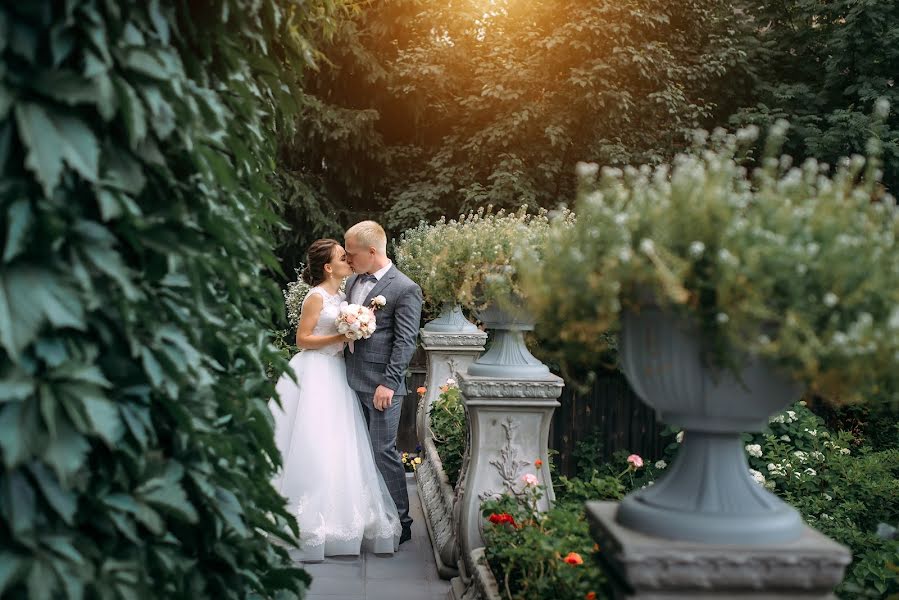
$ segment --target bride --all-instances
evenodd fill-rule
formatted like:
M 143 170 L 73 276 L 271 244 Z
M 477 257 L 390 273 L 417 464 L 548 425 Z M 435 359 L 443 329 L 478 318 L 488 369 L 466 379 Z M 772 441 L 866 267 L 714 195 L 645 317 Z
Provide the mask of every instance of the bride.
M 345 338 L 337 332 L 335 321 L 344 295 L 339 288 L 342 280 L 352 273 L 344 250 L 336 240 L 320 239 L 310 246 L 302 278 L 312 287 L 304 300 L 295 341 L 302 350 L 289 361 L 297 382 L 284 374 L 275 387 L 281 404 L 270 403 L 275 422 L 275 442 L 282 456 L 282 468 L 273 482 L 276 489 L 288 499 L 288 511 L 296 517 L 300 529 L 301 560 L 314 561 L 333 555 L 357 555 L 361 552 L 394 553 L 397 549 L 401 528 L 396 507 L 374 461 L 367 427 L 356 395 L 347 384 L 343 354 Z

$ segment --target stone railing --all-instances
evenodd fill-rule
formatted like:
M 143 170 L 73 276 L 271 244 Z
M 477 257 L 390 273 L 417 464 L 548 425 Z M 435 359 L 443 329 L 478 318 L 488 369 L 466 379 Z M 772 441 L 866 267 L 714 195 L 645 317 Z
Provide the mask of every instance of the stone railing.
M 458 378 L 483 351 L 487 335 L 472 326 L 456 331 L 429 331 L 426 326 L 420 332 L 421 342 L 429 360 L 425 386 L 427 391 L 420 399 L 416 419 L 416 428 L 422 451 L 422 463 L 416 471 L 416 478 L 426 525 L 432 544 L 432 549 L 439 574 L 442 578 L 449 579 L 458 575 L 458 549 L 452 517 L 455 492 L 454 483 L 448 480 L 431 434 L 429 413 L 431 406 L 438 396 L 440 387 L 450 378 Z

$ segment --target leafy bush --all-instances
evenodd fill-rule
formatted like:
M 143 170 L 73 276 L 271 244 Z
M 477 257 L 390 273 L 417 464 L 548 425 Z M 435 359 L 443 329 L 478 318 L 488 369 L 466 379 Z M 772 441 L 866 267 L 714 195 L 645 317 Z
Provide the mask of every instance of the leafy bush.
M 885 598 L 899 591 L 899 541 L 889 527 L 899 523 L 899 449 L 874 450 L 847 432 L 834 433 L 827 430 L 822 419 L 800 401 L 772 419 L 766 432 L 743 437 L 755 479 L 798 509 L 809 524 L 852 549 L 853 560 L 837 593 L 842 598 Z M 630 491 L 652 484 L 676 457 L 681 434 L 665 450 L 663 456 L 637 467 L 635 459 L 620 451 L 607 464 L 590 461 L 590 448 L 598 445 L 594 437 L 583 444 L 579 465 L 585 469 L 573 478 L 559 477 L 555 483 L 556 504 L 547 514 L 536 513 L 527 493 L 506 496 L 483 504 L 484 515 L 509 514 L 515 525 L 504 519 L 484 526 L 488 561 L 508 599 L 536 599 L 546 597 L 580 599 L 593 590 L 601 597 L 605 576 L 593 559 L 573 570 L 562 560 L 570 550 L 585 556 L 592 544 L 585 521 L 583 502 L 601 499 L 618 500 Z
M 843 583 L 836 592 L 843 598 L 879 598 L 899 592 L 899 540 L 883 539 L 876 534 L 879 523 L 899 522 L 899 448 L 873 451 L 864 440 L 855 438 L 847 432 L 834 433 L 826 429 L 823 419 L 811 411 L 802 403 L 797 403 L 771 420 L 768 431 L 745 437 L 749 455 L 750 467 L 764 475 L 766 486 L 799 510 L 810 525 L 851 548 L 854 557 Z
M 266 402 L 274 392 L 263 365 L 285 368 L 264 334 L 279 303 L 278 291 L 262 270 L 277 263 L 270 252 L 271 198 L 264 176 L 273 158 L 272 132 L 291 102 L 284 83 L 312 55 L 305 43 L 313 17 L 328 19 L 329 0 L 285 10 L 275 1 L 6 3 L 0 6 L 0 354 L 0 593 L 9 598 L 195 598 L 298 597 L 309 579 L 264 534 L 283 536 L 290 517 L 269 481 L 278 460 Z
M 433 402 L 429 412 L 431 423 L 431 433 L 445 472 L 450 483 L 455 486 L 460 474 L 466 439 L 467 430 L 465 410 L 461 400 L 461 392 L 453 379 L 441 387 L 441 392 L 437 399 Z
M 545 514 L 537 511 L 537 501 L 543 493 L 543 487 L 524 484 L 520 492 L 485 501 L 481 508 L 489 522 L 484 529 L 487 559 L 505 597 L 511 600 L 554 598 L 560 600 L 581 600 L 585 598 L 610 598 L 606 575 L 599 567 L 594 554 L 601 551 L 591 538 L 584 510 L 584 502 L 588 500 L 621 500 L 631 476 L 639 469 L 632 463 L 625 462 L 624 470 L 614 475 L 601 475 L 595 470 L 586 478 L 558 478 L 554 486 L 557 502 Z
M 427 303 L 433 311 L 448 302 L 475 309 L 482 308 L 492 300 L 506 301 L 510 294 L 522 297 L 513 260 L 514 255 L 528 248 L 534 257 L 539 257 L 544 250 L 549 221 L 545 210 L 531 215 L 524 206 L 516 212 L 507 212 L 501 209 L 495 213 L 490 206 L 447 221 L 444 217 L 432 225 L 424 223 L 403 233 L 396 250 L 397 265 L 421 286 Z M 559 217 L 559 226 L 570 225 L 574 219 L 570 212 L 564 211 Z
M 598 568 L 594 553 L 600 550 L 591 537 L 581 503 L 558 503 L 546 513 L 535 512 L 532 501 L 527 498 L 505 497 L 483 503 L 483 514 L 490 522 L 484 528 L 487 560 L 505 598 L 512 600 L 534 599 L 581 600 L 588 597 L 609 598 L 606 575 Z
M 720 130 L 693 152 L 678 156 L 670 166 L 599 170 L 595 165 L 583 167 L 584 182 L 574 227 L 564 224 L 550 230 L 547 245 L 554 249 L 539 261 L 523 252 L 517 264 L 529 304 L 565 340 L 596 346 L 602 332 L 617 328 L 621 313 L 653 304 L 698 324 L 707 361 L 719 368 L 733 368 L 747 354 L 764 357 L 826 399 L 844 402 L 892 397 L 899 402 L 899 287 L 895 283 L 899 267 L 899 212 L 892 196 L 876 197 L 879 160 L 856 157 L 842 161 L 835 169 L 810 159 L 794 168 L 789 157 L 774 158 L 786 125 L 771 131 L 763 166 L 750 173 L 742 166 L 745 153 L 759 133 L 751 129 L 729 134 Z

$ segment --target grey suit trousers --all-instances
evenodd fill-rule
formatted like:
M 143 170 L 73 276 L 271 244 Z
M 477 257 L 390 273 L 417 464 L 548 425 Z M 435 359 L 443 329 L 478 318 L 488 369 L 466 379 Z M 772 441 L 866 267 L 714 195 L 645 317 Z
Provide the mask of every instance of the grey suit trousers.
M 376 464 L 385 481 L 386 485 L 398 511 L 400 522 L 404 528 L 410 527 L 412 522 L 409 512 L 409 501 L 404 469 L 399 452 L 396 447 L 396 440 L 404 396 L 393 395 L 392 405 L 384 411 L 376 410 L 373 405 L 373 393 L 357 392 L 368 429 Z

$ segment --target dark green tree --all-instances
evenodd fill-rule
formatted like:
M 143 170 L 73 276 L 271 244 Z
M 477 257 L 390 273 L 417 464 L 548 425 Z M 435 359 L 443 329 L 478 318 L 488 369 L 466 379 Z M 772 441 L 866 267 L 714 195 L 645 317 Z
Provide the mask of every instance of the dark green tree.
M 575 183 L 574 168 L 579 160 L 611 165 L 660 160 L 687 146 L 689 131 L 715 121 L 717 106 L 734 91 L 721 87 L 726 74 L 744 70 L 740 17 L 722 3 L 708 0 L 661 2 L 647 0 L 518 2 L 387 0 L 364 7 L 343 22 L 333 42 L 323 50 L 329 61 L 317 72 L 307 72 L 303 88 L 310 97 L 296 134 L 285 144 L 281 159 L 293 181 L 285 213 L 302 206 L 302 220 L 289 215 L 295 237 L 310 229 L 308 220 L 319 214 L 317 234 L 337 230 L 352 218 L 374 214 L 395 234 L 423 219 L 491 203 L 500 206 L 553 206 L 572 197 Z M 293 238 L 296 250 L 279 251 L 292 265 L 309 239 Z
M 777 3 L 749 0 L 744 14 L 753 24 L 755 38 L 747 48 L 752 69 L 752 84 L 746 88 L 748 96 L 731 120 L 731 125 L 755 124 L 765 127 L 783 117 L 791 126 L 785 150 L 797 160 L 810 156 L 829 163 L 854 153 L 866 155 L 868 139 L 878 137 L 881 141 L 885 185 L 894 192 L 899 184 L 899 70 L 899 3 L 849 0 L 787 0 Z M 884 120 L 877 115 L 876 105 L 879 98 L 888 101 L 892 108 L 891 115 Z
M 289 85 L 314 56 L 310 41 L 331 22 L 332 0 L 282 5 L 273 0 L 9 2 L 0 2 L 0 596 L 12 598 L 193 598 L 298 597 L 309 578 L 263 535 L 278 535 L 288 521 L 282 501 L 268 482 L 278 461 L 266 403 L 274 388 L 264 371 L 267 361 L 285 368 L 264 332 L 283 301 L 264 269 L 277 267 L 270 233 L 277 223 L 267 176 L 274 166 L 275 134 L 295 100 Z

